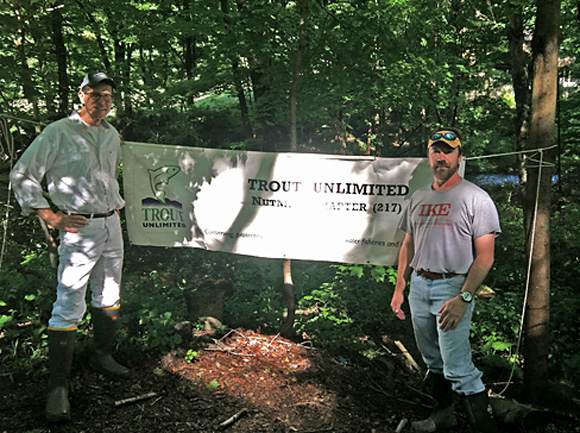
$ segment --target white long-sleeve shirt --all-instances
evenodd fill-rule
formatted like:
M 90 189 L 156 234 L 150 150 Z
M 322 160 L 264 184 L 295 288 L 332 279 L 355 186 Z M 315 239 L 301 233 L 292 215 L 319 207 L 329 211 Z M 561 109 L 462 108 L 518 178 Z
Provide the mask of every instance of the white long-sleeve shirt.
M 103 213 L 123 207 L 125 203 L 119 192 L 119 185 L 117 179 L 121 156 L 120 138 L 117 130 L 104 120 L 99 127 L 91 126 L 82 121 L 78 113 L 74 111 L 69 117 L 56 121 L 45 128 L 19 159 L 12 171 L 10 177 L 15 194 L 24 215 L 30 214 L 33 210 L 51 207 L 43 194 L 42 182 L 45 178 L 51 201 L 61 210 L 73 213 Z

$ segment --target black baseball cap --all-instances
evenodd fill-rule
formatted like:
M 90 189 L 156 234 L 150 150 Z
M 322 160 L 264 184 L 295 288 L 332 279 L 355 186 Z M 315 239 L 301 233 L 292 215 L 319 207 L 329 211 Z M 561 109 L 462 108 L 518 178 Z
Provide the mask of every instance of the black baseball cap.
M 81 84 L 80 88 L 81 90 L 86 87 L 95 88 L 99 83 L 105 82 L 111 85 L 113 89 L 116 89 L 116 85 L 113 79 L 108 76 L 102 72 L 91 72 L 86 74 Z

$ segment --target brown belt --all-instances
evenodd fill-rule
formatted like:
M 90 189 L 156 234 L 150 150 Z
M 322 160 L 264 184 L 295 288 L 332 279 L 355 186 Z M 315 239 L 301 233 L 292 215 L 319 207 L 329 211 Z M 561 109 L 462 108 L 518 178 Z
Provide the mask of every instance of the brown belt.
M 424 279 L 431 280 L 447 279 L 445 278 L 463 277 L 467 275 L 465 274 L 447 273 L 435 273 L 423 270 L 417 270 L 416 273 Z

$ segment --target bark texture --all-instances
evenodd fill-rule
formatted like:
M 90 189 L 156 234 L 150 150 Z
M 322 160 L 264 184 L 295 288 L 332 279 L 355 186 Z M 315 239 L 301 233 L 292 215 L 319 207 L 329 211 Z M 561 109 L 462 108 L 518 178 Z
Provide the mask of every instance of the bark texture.
M 524 188 L 524 203 L 525 225 L 527 237 L 527 253 L 531 261 L 531 269 L 526 314 L 524 356 L 524 394 L 529 401 L 536 403 L 545 403 L 549 397 L 548 388 L 549 325 L 550 309 L 550 218 L 551 192 L 553 169 L 547 166 L 555 161 L 555 150 L 542 151 L 534 158 L 528 158 L 527 170 L 528 179 Z M 533 76 L 529 139 L 526 147 L 530 150 L 548 148 L 555 144 L 555 125 L 558 79 L 558 60 L 560 36 L 560 15 L 561 1 L 549 0 L 538 0 L 536 26 L 532 45 L 533 55 Z

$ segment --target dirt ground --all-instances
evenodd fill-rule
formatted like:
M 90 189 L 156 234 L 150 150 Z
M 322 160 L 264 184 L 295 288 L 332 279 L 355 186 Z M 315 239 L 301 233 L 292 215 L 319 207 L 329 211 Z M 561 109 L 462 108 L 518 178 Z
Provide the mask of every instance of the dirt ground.
M 117 358 L 131 368 L 130 379 L 115 381 L 93 372 L 85 359 L 75 359 L 71 395 L 72 419 L 65 425 L 49 426 L 44 419 L 44 402 L 46 391 L 46 378 L 0 378 L 0 433 L 29 433 L 52 432 L 72 433 L 93 432 L 156 433 L 205 432 L 273 433 L 412 432 L 410 421 L 428 416 L 430 401 L 421 374 L 413 372 L 401 354 L 395 354 L 388 360 L 337 359 L 306 343 L 298 344 L 274 335 L 264 335 L 251 331 L 238 329 L 218 336 L 214 334 L 198 334 L 187 348 L 152 358 L 137 352 L 119 352 Z M 580 406 L 571 400 L 564 408 L 537 410 L 501 426 L 501 432 L 562 433 L 580 432 Z M 470 431 L 462 408 L 457 404 L 456 413 L 459 425 L 446 431 L 453 433 Z

